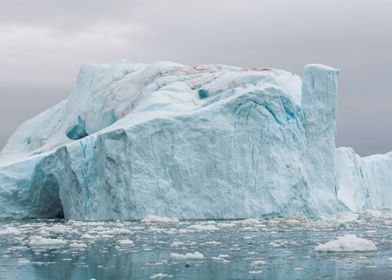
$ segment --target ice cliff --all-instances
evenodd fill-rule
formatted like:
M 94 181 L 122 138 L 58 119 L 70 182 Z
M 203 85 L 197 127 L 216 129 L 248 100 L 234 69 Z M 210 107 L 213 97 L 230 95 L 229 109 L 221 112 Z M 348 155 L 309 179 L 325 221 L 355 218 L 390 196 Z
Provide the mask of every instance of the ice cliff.
M 173 216 L 184 219 L 260 217 L 266 215 L 291 215 L 320 216 L 348 210 L 355 211 L 392 205 L 392 192 L 388 191 L 392 183 L 392 154 L 361 158 L 348 148 L 335 149 L 336 116 L 337 70 L 323 65 L 306 65 L 303 78 L 281 70 L 256 68 L 250 69 L 220 65 L 186 66 L 169 62 L 159 62 L 151 64 L 132 64 L 121 62 L 111 65 L 82 65 L 76 86 L 68 99 L 22 124 L 12 136 L 0 154 L 0 218 L 47 217 L 61 217 L 86 220 L 127 219 L 140 219 L 148 215 Z

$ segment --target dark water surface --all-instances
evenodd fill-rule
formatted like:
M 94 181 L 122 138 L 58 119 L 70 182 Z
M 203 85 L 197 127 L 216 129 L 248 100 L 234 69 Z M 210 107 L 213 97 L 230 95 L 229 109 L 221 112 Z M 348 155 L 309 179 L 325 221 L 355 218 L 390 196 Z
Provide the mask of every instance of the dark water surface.
M 0 222 L 0 279 L 174 279 L 392 279 L 392 211 L 371 211 L 358 215 L 346 214 L 331 219 L 311 220 L 291 218 L 278 218 L 265 220 L 209 221 L 135 222 L 90 222 L 51 220 L 44 220 L 16 222 Z M 378 250 L 373 252 L 327 253 L 314 251 L 315 246 L 346 234 L 354 234 L 374 242 Z

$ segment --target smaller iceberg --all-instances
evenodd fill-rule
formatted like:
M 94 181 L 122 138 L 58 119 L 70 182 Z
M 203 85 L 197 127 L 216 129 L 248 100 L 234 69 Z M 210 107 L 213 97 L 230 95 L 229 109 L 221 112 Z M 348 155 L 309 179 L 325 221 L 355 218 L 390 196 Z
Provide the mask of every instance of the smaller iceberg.
M 375 245 L 372 241 L 360 238 L 353 234 L 349 234 L 347 235 L 341 236 L 334 240 L 328 242 L 324 244 L 321 244 L 315 247 L 315 251 L 324 252 L 355 252 L 372 251 L 376 251 L 377 249 Z

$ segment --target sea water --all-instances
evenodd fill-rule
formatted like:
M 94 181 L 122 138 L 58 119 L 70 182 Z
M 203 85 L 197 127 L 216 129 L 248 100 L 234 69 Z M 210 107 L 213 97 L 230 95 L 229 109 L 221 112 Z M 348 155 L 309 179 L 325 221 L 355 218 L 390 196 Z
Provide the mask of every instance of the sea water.
M 342 214 L 335 217 L 316 220 L 293 217 L 279 217 L 266 219 L 189 221 L 178 221 L 174 219 L 147 219 L 146 222 L 138 221 L 88 222 L 84 221 L 46 220 L 0 221 L 0 279 L 174 279 L 347 279 L 389 279 L 392 275 L 392 211 L 386 210 L 354 214 Z M 376 245 L 378 251 L 360 252 L 318 252 L 314 250 L 317 245 L 327 242 L 345 234 L 352 234 L 371 241 Z

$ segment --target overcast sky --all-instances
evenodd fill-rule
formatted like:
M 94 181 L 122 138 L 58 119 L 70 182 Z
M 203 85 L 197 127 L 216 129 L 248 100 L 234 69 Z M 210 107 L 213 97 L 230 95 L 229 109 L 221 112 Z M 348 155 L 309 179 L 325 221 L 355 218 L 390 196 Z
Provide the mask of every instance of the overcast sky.
M 326 1 L 304 0 L 151 0 L 130 1 L 64 0 L 0 0 L 0 149 L 20 123 L 65 98 L 73 87 L 80 63 L 112 63 L 122 58 L 135 62 L 150 62 L 158 60 L 170 60 L 186 64 L 220 63 L 242 66 L 258 66 L 280 68 L 302 75 L 303 66 L 309 63 L 320 63 L 340 68 L 338 107 L 338 125 L 337 146 L 352 146 L 362 155 L 392 151 L 392 53 L 392 1 L 388 0 L 332 0 Z

